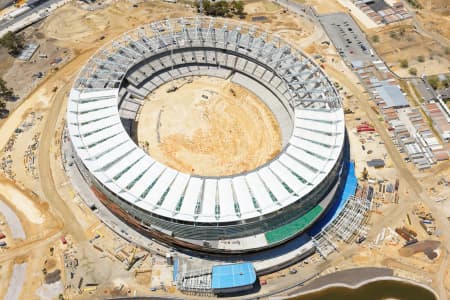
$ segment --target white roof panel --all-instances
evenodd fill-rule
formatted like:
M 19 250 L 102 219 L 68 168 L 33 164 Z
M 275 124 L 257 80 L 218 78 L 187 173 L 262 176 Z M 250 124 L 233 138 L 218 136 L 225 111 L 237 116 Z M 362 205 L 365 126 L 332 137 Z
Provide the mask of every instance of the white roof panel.
M 161 208 L 166 209 L 166 210 L 175 212 L 178 204 L 181 199 L 184 195 L 185 190 L 187 185 L 189 181 L 190 176 L 186 174 L 180 173 L 178 173 L 177 176 L 172 184 L 172 186 L 164 201 L 161 206 Z
M 140 176 L 143 172 L 149 168 L 150 168 L 151 164 L 154 163 L 153 159 L 146 155 L 144 155 L 141 160 L 130 168 L 124 175 L 119 178 L 116 182 L 118 185 L 126 187 Z
M 282 163 L 287 167 L 293 171 L 298 175 L 305 180 L 310 183 L 313 182 L 314 176 L 315 178 L 316 173 L 307 168 L 290 156 L 286 154 L 282 154 L 279 159 L 281 163 Z
M 215 179 L 206 179 L 205 181 L 205 185 L 201 209 L 201 215 L 207 216 L 211 216 L 211 217 L 215 216 L 216 198 L 217 184 L 217 180 Z
M 151 184 L 159 177 L 162 172 L 166 167 L 163 165 L 157 162 L 155 162 L 144 174 L 136 183 L 130 190 L 130 192 L 138 198 L 142 195 Z
M 249 174 L 245 176 L 251 191 L 255 198 L 258 204 L 259 208 L 263 209 L 273 205 L 273 202 L 263 183 L 257 173 L 249 173 Z
M 334 126 L 331 124 L 329 124 L 321 122 L 317 122 L 308 120 L 300 119 L 296 119 L 295 122 L 295 127 L 298 128 L 302 128 L 307 129 L 311 131 L 318 131 L 326 133 L 330 133 L 334 132 Z
M 317 110 L 301 109 L 297 109 L 295 112 L 296 117 L 301 118 L 311 119 L 329 121 L 334 120 L 336 117 L 335 111 L 327 110 Z
M 185 193 L 182 205 L 180 209 L 180 213 L 183 214 L 188 214 L 195 215 L 195 209 L 197 205 L 198 204 L 199 204 L 202 191 L 203 183 L 203 179 L 202 179 L 195 177 L 191 177 L 191 178 L 187 187 Z
M 288 146 L 287 150 L 286 148 L 286 153 L 287 153 L 294 157 L 298 160 L 317 170 L 321 170 L 322 166 L 326 163 L 325 162 L 324 160 L 305 151 L 301 149 L 297 148 L 293 146 Z
M 88 146 L 103 141 L 104 139 L 112 137 L 119 134 L 123 132 L 123 127 L 119 124 L 117 124 L 100 131 L 91 134 L 87 136 L 83 137 L 83 144 Z M 107 142 L 110 143 L 110 141 Z
M 278 161 L 275 161 L 269 165 L 270 169 L 284 182 L 285 182 L 293 192 L 297 193 L 302 190 L 305 186 L 305 184 L 301 182 L 298 178 L 293 175 L 291 171 L 284 166 Z
M 140 152 L 139 153 L 135 147 L 129 154 L 125 156 L 120 160 L 116 162 L 108 168 L 105 172 L 108 177 L 112 178 L 116 177 L 118 178 L 113 180 L 116 180 L 129 168 L 134 164 L 139 163 L 139 160 L 143 157 L 143 153 Z
M 121 122 L 118 116 L 111 116 L 106 118 L 97 120 L 97 121 L 84 124 L 80 124 L 79 128 L 79 132 L 81 135 L 94 132 L 95 131 L 102 128 L 110 127 Z
M 110 107 L 97 111 L 92 111 L 87 113 L 79 114 L 78 113 L 77 119 L 78 117 L 78 122 L 83 123 L 87 122 L 91 122 L 92 120 L 96 120 L 109 116 L 113 116 L 117 114 L 117 108 L 115 107 Z
M 258 172 L 260 176 L 260 177 L 265 183 L 272 193 L 277 199 L 281 201 L 289 196 L 289 192 L 285 189 L 278 178 L 272 173 L 268 167 L 263 167 L 265 168 L 261 168 Z
M 224 179 L 219 179 L 218 184 L 219 197 L 220 209 L 220 214 L 222 219 L 222 216 L 228 216 L 232 215 L 234 216 L 236 214 L 234 206 L 234 200 L 233 193 L 231 185 L 231 179 L 227 178 L 222 178 Z
M 99 109 L 113 107 L 117 110 L 117 105 L 114 100 L 108 99 L 107 100 L 103 100 L 91 102 L 79 103 L 76 105 L 76 109 L 75 107 L 69 107 L 69 111 L 73 111 L 79 113 Z M 72 102 L 70 102 L 74 104 L 76 103 Z
M 132 150 L 135 149 L 134 145 L 135 144 L 130 141 L 124 143 L 117 147 L 115 147 L 104 154 L 103 154 L 94 162 L 98 165 L 98 169 L 105 167 L 111 163 L 118 159 L 122 156 L 128 153 Z
M 239 203 L 239 209 L 241 214 L 243 215 L 255 212 L 255 208 L 253 204 L 252 196 L 251 195 L 244 176 L 239 176 L 232 179 L 232 182 L 236 197 Z
M 331 148 L 321 144 L 318 144 L 321 142 L 312 142 L 303 137 L 301 137 L 301 148 L 316 154 L 323 157 L 327 157 L 330 152 L 331 152 Z
M 298 129 L 298 128 L 294 131 L 296 136 L 303 137 L 310 140 L 315 141 L 319 143 L 329 145 L 331 146 L 336 144 L 336 136 L 332 135 L 332 136 L 316 132 L 312 133 L 313 132 L 303 129 Z M 303 145 L 301 140 L 299 140 L 294 136 L 290 138 L 290 143 L 291 143 L 301 148 L 304 148 L 304 145 Z
M 108 143 L 104 144 L 99 144 L 88 149 L 88 153 L 94 158 L 98 157 L 100 155 L 108 155 L 107 157 L 113 155 L 114 151 L 114 149 L 116 149 L 120 146 L 126 144 L 129 146 L 126 148 L 130 148 L 131 144 L 130 143 L 130 138 L 126 135 L 127 134 L 122 132 L 121 134 L 117 135 L 110 139 Z M 123 152 L 122 155 L 124 154 Z
M 166 169 L 163 173 L 159 178 L 156 183 L 150 190 L 149 192 L 144 199 L 144 201 L 155 205 L 160 201 L 162 196 L 170 189 L 171 185 L 177 174 L 178 173 L 174 170 L 169 168 L 166 168 Z

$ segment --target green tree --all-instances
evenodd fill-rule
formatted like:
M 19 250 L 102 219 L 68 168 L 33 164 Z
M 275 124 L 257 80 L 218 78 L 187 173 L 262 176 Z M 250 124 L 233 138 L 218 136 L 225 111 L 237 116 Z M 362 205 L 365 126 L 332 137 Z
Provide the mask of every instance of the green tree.
M 418 75 L 417 74 L 417 69 L 415 68 L 410 68 L 409 70 L 409 74 L 413 75 L 414 76 Z
M 423 55 L 419 55 L 417 58 L 418 61 L 422 63 L 423 62 L 425 61 L 425 57 Z
M 439 84 L 439 79 L 437 75 L 434 75 L 427 77 L 427 80 L 431 87 L 436 90 L 437 88 L 438 90 Z
M 0 99 L 6 100 L 7 99 L 11 99 L 9 98 L 13 97 L 13 90 L 10 88 L 8 88 L 6 83 L 1 77 L 0 79 Z
M 234 1 L 234 0 L 231 2 L 231 6 L 234 14 L 239 16 L 243 16 L 244 14 L 244 5 L 243 1 Z
M 379 36 L 377 35 L 373 35 L 371 39 L 373 43 L 378 43 L 379 41 Z
M 24 39 L 22 35 L 17 35 L 10 31 L 9 31 L 1 38 L 0 39 L 0 45 L 8 50 L 11 55 L 17 55 L 24 47 L 24 43 L 25 43 Z
M 244 10 L 244 5 L 243 1 L 236 1 L 228 2 L 224 0 L 213 2 L 209 0 L 202 0 L 204 12 L 207 15 L 214 16 L 227 17 L 231 17 L 234 15 L 243 16 L 245 15 Z M 196 7 L 199 12 L 199 5 L 196 1 Z
M 398 62 L 400 63 L 400 67 L 403 68 L 408 68 L 409 65 L 408 60 L 404 59 L 402 59 Z

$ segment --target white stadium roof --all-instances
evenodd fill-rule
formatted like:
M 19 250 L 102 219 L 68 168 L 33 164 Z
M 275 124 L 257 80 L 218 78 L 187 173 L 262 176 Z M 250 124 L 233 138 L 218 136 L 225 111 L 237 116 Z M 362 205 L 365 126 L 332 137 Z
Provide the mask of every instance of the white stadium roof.
M 67 116 L 68 130 L 77 155 L 91 173 L 105 187 L 124 200 L 152 213 L 169 218 L 192 222 L 219 223 L 243 220 L 265 215 L 290 205 L 310 192 L 324 179 L 334 166 L 342 150 L 344 142 L 344 116 L 342 108 L 323 105 L 299 106 L 294 107 L 294 118 L 292 134 L 279 156 L 270 162 L 250 172 L 226 177 L 204 177 L 182 173 L 156 161 L 135 144 L 127 133 L 121 122 L 118 109 L 119 95 L 119 88 L 94 89 L 74 87 L 70 93 Z

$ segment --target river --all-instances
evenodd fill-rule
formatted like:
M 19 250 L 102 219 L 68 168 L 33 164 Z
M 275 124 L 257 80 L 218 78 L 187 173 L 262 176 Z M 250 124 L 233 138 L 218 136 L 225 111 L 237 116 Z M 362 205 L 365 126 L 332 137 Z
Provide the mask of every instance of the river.
M 304 295 L 288 298 L 291 300 L 323 300 L 327 299 L 338 300 L 385 300 L 389 299 L 404 300 L 437 300 L 436 296 L 430 290 L 418 285 L 397 280 L 391 280 L 387 279 L 370 282 L 355 289 L 344 287 L 329 287 L 319 291 L 304 294 Z

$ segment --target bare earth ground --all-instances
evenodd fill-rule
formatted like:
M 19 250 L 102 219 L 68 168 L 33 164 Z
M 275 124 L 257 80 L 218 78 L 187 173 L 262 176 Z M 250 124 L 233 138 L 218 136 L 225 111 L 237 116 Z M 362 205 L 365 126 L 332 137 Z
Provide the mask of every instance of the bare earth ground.
M 448 0 L 419 0 L 423 7 L 416 15 L 424 28 L 430 31 L 435 32 L 440 35 L 444 37 L 448 40 L 450 40 L 450 26 L 448 26 L 450 19 L 450 4 Z
M 162 86 L 153 93 L 143 106 L 138 124 L 138 140 L 140 145 L 149 145 L 148 150 L 152 157 L 165 164 L 182 172 L 206 176 L 225 176 L 249 171 L 265 163 L 278 154 L 281 148 L 281 134 L 276 120 L 270 110 L 258 97 L 238 85 L 222 79 L 207 77 L 197 77 L 189 84 L 186 79 L 177 80 L 174 84 L 170 83 Z M 174 92 L 167 92 L 173 86 L 181 86 Z
M 38 86 L 36 91 L 22 103 L 8 120 L 0 121 L 0 144 L 2 148 L 15 129 L 26 119 L 31 110 L 43 112 L 45 127 L 36 131 L 42 133 L 40 145 L 50 145 L 39 150 L 39 169 L 41 176 L 38 181 L 33 181 L 25 171 L 19 171 L 17 166 L 25 163 L 19 158 L 15 163 L 16 180 L 29 193 L 30 189 L 37 192 L 41 201 L 48 201 L 49 207 L 43 209 L 57 210 L 66 222 L 65 232 L 73 232 L 72 228 L 81 223 L 78 239 L 92 238 L 97 231 L 104 235 L 98 242 L 105 250 L 114 251 L 123 240 L 112 234 L 104 234 L 105 228 L 90 211 L 76 200 L 61 167 L 56 149 L 63 122 L 66 95 L 78 70 L 98 47 L 124 32 L 135 27 L 153 20 L 169 17 L 192 15 L 192 10 L 183 4 L 175 5 L 152 1 L 141 3 L 135 9 L 129 1 L 118 1 L 110 7 L 92 12 L 80 9 L 73 3 L 67 5 L 53 13 L 49 18 L 36 26 L 47 41 L 54 42 L 55 47 L 69 49 L 73 55 L 71 62 L 53 73 L 43 86 Z M 308 53 L 319 53 L 326 56 L 326 72 L 355 95 L 350 105 L 362 117 L 377 120 L 366 104 L 368 94 L 362 94 L 350 71 L 345 69 L 332 47 L 320 47 L 321 29 L 305 18 L 282 12 L 267 1 L 254 4 L 258 11 L 249 11 L 247 22 L 252 16 L 265 15 L 270 21 L 256 25 L 281 33 L 296 46 L 303 46 Z M 398 274 L 428 283 L 435 288 L 450 286 L 449 266 L 446 254 L 431 262 L 420 253 L 408 258 L 397 258 L 399 245 L 385 245 L 375 251 L 364 244 L 360 246 L 351 245 L 331 258 L 329 263 L 340 268 L 369 265 L 379 265 L 398 267 Z M 36 291 L 42 284 L 43 256 L 49 257 L 49 245 L 55 245 L 58 256 L 62 255 L 62 246 L 58 240 L 60 233 L 37 242 L 0 256 L 1 297 L 5 291 L 3 283 L 8 282 L 9 273 L 16 258 L 26 257 L 28 264 L 27 278 L 23 291 L 28 300 L 37 298 Z M 388 168 L 381 172 L 370 170 L 370 176 L 392 180 L 398 175 L 401 179 L 401 198 L 399 206 L 392 205 L 378 216 L 373 214 L 370 221 L 373 227 L 368 240 L 373 240 L 385 224 L 396 226 L 405 223 L 405 214 L 411 207 L 410 202 L 416 200 L 415 184 L 406 185 L 406 180 L 411 181 L 402 169 Z M 118 268 L 117 260 L 113 259 L 114 263 L 108 263 L 109 258 L 104 257 L 98 260 L 98 268 L 102 268 L 105 289 L 98 290 L 96 295 L 77 295 L 71 292 L 70 299 L 91 299 L 109 293 L 107 286 L 118 287 L 125 283 L 124 293 L 129 289 L 148 294 L 149 281 L 157 285 L 159 268 L 155 268 L 155 272 L 138 275 L 142 285 L 138 284 L 130 272 L 113 273 L 110 268 Z M 427 195 L 431 198 L 449 194 L 449 189 L 436 184 L 436 178 L 443 176 L 450 180 L 449 164 L 441 164 L 432 170 L 440 170 L 427 172 L 421 182 L 424 186 L 437 188 L 435 192 L 427 189 Z M 296 280 L 295 276 L 289 276 L 287 269 L 270 275 L 269 285 L 273 288 Z M 358 176 L 364 163 L 359 137 L 353 136 L 352 153 L 356 153 Z M 314 0 L 319 6 L 319 13 L 341 10 L 335 1 Z M 374 153 L 386 151 L 378 143 L 386 138 L 374 137 L 373 141 L 365 143 Z M 410 50 L 412 57 L 420 54 L 420 38 Z M 76 243 L 80 247 L 87 247 L 82 251 L 91 251 L 100 256 L 88 243 Z M 399 165 L 397 157 L 387 158 L 388 166 Z M 26 229 L 31 226 L 25 215 L 18 212 L 20 219 L 24 221 Z M 11 62 L 0 59 L 1 69 L 10 67 Z M 77 276 L 93 270 L 88 265 L 86 269 L 80 269 Z M 449 207 L 449 199 L 441 204 L 442 210 Z M 57 203 L 66 203 L 71 208 L 62 213 L 64 206 Z M 396 64 L 398 57 L 392 56 L 389 64 Z M 80 263 L 86 266 L 87 259 L 80 256 Z M 40 186 L 55 186 L 42 192 Z M 62 266 L 61 260 L 55 260 L 56 266 Z M 55 86 L 59 88 L 57 93 L 50 92 Z M 347 125 L 351 128 L 360 122 L 354 122 Z M 43 227 L 33 224 L 37 232 Z M 58 123 L 52 124 L 51 120 L 58 117 Z M 23 141 L 18 141 L 22 148 L 27 144 Z M 29 134 L 22 134 L 21 139 L 26 139 Z M 438 276 L 438 272 L 445 272 L 443 277 Z M 444 26 L 438 25 L 439 30 L 445 30 Z M 50 217 L 45 216 L 44 226 Z M 58 220 L 52 217 L 56 227 Z M 432 51 L 443 51 L 436 47 Z M 437 268 L 441 261 L 443 267 Z M 400 56 L 407 52 L 398 52 Z M 21 70 L 18 64 L 17 73 Z M 425 238 L 421 231 L 421 239 Z
M 417 32 L 411 23 L 404 23 L 386 26 L 376 31 L 370 31 L 369 37 L 378 36 L 380 41 L 376 43 L 372 43 L 376 51 L 398 76 L 411 76 L 408 72 L 409 68 L 416 68 L 418 75 L 424 74 L 428 75 L 432 74 L 445 73 L 449 72 L 450 62 L 450 53 L 446 54 L 445 46 L 434 40 L 429 37 L 425 37 Z M 408 68 L 401 68 L 399 63 L 400 59 L 406 59 L 409 65 Z M 419 62 L 418 56 L 424 56 L 424 62 Z M 395 33 L 396 37 L 391 37 L 392 33 Z M 446 24 L 450 24 L 449 19 Z

